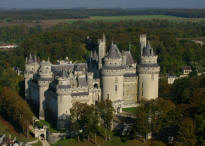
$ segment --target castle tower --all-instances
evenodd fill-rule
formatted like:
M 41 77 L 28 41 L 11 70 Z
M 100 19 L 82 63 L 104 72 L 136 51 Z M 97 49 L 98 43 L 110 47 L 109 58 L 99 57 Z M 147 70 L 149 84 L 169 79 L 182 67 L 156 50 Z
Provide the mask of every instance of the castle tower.
M 70 84 L 70 80 L 69 80 L 67 72 L 64 70 L 62 70 L 60 77 L 58 79 L 58 84 L 56 88 L 57 90 L 57 126 L 60 130 L 61 129 L 68 127 L 69 118 L 70 112 L 70 108 L 72 107 L 71 98 L 71 92 L 70 88 L 71 88 Z
M 45 118 L 45 103 L 46 91 L 48 90 L 49 86 L 53 79 L 53 74 L 51 70 L 51 64 L 49 60 L 48 61 L 44 61 L 44 60 L 40 63 L 40 67 L 39 74 L 40 76 L 38 80 L 39 90 L 39 118 L 40 120 L 44 120 Z
M 148 41 L 148 44 L 143 49 L 141 53 L 142 55 L 140 64 L 138 65 L 139 83 L 139 94 L 138 99 L 139 101 L 144 100 L 150 100 L 158 98 L 158 85 L 160 68 L 158 64 L 157 65 L 157 60 L 158 56 L 154 54 L 153 48 L 150 45 Z M 144 46 L 144 42 L 146 42 L 144 39 L 141 45 L 142 46 Z
M 146 47 L 147 43 L 147 38 L 146 34 L 141 34 L 140 37 L 140 42 L 141 56 L 142 56 L 143 49 Z
M 106 38 L 104 34 L 103 33 L 103 38 L 98 40 L 98 46 L 99 44 L 98 53 L 98 58 L 99 56 L 98 63 L 98 69 L 101 69 L 102 68 L 102 64 L 103 64 L 102 60 L 106 54 Z
M 34 57 L 30 54 L 29 58 L 27 60 L 27 56 L 26 59 L 25 70 L 24 74 L 25 82 L 25 98 L 27 102 L 30 98 L 29 88 L 29 84 L 30 80 L 32 80 L 35 73 L 37 73 L 37 71 L 39 68 L 39 63 L 37 61 L 36 57 Z
M 105 57 L 104 62 L 105 60 L 104 65 L 102 69 L 102 96 L 103 100 L 109 99 L 112 101 L 118 101 L 122 100 L 123 96 L 123 77 L 124 69 L 122 65 L 122 56 L 117 46 L 118 45 L 112 44 L 111 49 L 110 48 L 108 55 Z

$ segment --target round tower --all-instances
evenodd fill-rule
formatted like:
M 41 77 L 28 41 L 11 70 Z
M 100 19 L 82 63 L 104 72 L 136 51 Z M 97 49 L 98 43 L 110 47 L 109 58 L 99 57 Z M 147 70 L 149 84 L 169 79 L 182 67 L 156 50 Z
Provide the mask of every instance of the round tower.
M 25 70 L 24 74 L 25 84 L 25 98 L 27 102 L 30 98 L 29 87 L 29 83 L 33 78 L 34 74 L 37 73 L 37 72 L 39 68 L 39 63 L 37 61 L 36 56 L 33 57 L 30 53 L 29 59 L 28 57 L 28 60 L 26 56 Z
M 143 48 L 140 65 L 139 63 L 138 67 L 139 83 L 139 101 L 144 100 L 150 100 L 158 98 L 158 85 L 160 68 L 158 64 L 157 65 L 157 60 L 158 56 L 154 54 L 153 48 L 150 46 L 149 41 L 147 45 L 147 46 Z
M 102 96 L 103 100 L 109 99 L 109 100 L 113 101 L 117 101 L 122 100 L 123 96 L 123 79 L 124 69 L 122 65 L 122 56 L 117 46 L 118 45 L 112 44 L 111 49 L 110 49 L 108 54 L 105 58 L 104 61 L 104 65 L 102 69 Z
M 61 129 L 68 127 L 68 123 L 70 112 L 71 106 L 72 108 L 71 98 L 70 81 L 68 77 L 68 75 L 66 71 L 64 70 L 63 69 L 59 77 L 58 78 L 58 83 L 56 88 L 57 90 L 57 127 Z
M 39 118 L 40 120 L 44 120 L 45 118 L 45 103 L 46 91 L 48 90 L 49 86 L 53 79 L 53 74 L 51 70 L 51 64 L 49 60 L 48 61 L 44 61 L 44 60 L 40 63 L 39 76 L 38 82 L 39 88 Z

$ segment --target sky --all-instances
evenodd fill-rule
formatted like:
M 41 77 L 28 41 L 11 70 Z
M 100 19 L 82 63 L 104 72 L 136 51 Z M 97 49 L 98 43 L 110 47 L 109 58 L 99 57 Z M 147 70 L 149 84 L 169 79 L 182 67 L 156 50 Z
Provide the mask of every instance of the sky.
M 0 0 L 0 8 L 67 8 L 78 7 L 99 8 L 111 8 L 115 7 L 130 8 L 205 8 L 205 0 Z

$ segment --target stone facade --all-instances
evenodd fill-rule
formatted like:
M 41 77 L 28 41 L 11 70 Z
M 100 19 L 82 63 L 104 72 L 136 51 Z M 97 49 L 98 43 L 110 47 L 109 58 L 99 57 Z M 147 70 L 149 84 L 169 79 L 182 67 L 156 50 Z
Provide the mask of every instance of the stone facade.
M 36 58 L 30 55 L 28 59 L 26 59 L 25 72 L 24 74 L 25 78 L 25 91 L 26 100 L 37 108 L 39 115 L 39 119 L 45 120 L 48 114 L 51 115 L 56 119 L 57 128 L 63 128 L 67 127 L 70 113 L 70 109 L 75 102 L 87 103 L 88 104 L 94 104 L 99 101 L 108 99 L 112 101 L 113 105 L 117 112 L 120 112 L 122 108 L 137 106 L 140 100 L 147 100 L 156 99 L 158 96 L 158 78 L 160 68 L 157 63 L 157 55 L 155 55 L 149 43 L 147 45 L 146 35 L 140 35 L 141 49 L 141 61 L 139 65 L 134 62 L 130 51 L 120 52 L 116 44 L 112 43 L 108 53 L 106 55 L 106 39 L 104 34 L 103 38 L 99 40 L 99 48 L 98 53 L 92 52 L 90 57 L 86 63 L 75 63 L 75 64 L 68 60 L 57 61 L 57 64 L 53 64 L 48 60 L 44 60 L 39 63 Z

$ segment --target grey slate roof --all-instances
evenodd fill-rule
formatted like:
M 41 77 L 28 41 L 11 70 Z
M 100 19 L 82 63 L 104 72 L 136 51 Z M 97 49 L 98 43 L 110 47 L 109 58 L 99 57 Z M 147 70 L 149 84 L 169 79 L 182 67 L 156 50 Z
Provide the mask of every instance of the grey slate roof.
M 116 44 L 112 44 L 108 54 L 107 57 L 110 58 L 114 59 L 119 58 L 121 58 L 121 54 Z
M 60 65 L 62 64 L 57 65 L 53 65 L 52 64 L 51 69 L 55 76 L 57 75 L 61 75 L 60 74 L 62 70 L 66 70 L 68 72 L 78 71 L 82 71 L 85 70 L 86 72 L 87 68 L 87 65 L 84 63 L 80 63 L 76 64 L 66 64 Z
M 58 88 L 64 89 L 71 88 L 71 86 L 69 85 L 59 85 Z
M 74 92 L 70 94 L 72 95 L 70 96 L 86 96 L 90 94 L 87 92 L 75 92 L 77 93 Z
M 60 73 L 60 77 L 65 78 L 69 77 L 68 76 L 68 74 L 66 70 L 67 69 L 62 69 L 62 71 Z
M 126 65 L 131 65 L 135 62 L 134 61 L 130 51 L 127 51 L 125 52 L 126 56 Z
M 135 73 L 128 73 L 123 75 L 125 76 L 123 77 L 136 77 L 138 75 Z
M 98 56 L 96 50 L 95 50 L 92 56 L 92 59 L 98 61 Z
M 143 50 L 143 56 L 154 56 L 155 55 L 153 49 L 150 44 L 149 41 L 147 45 Z

